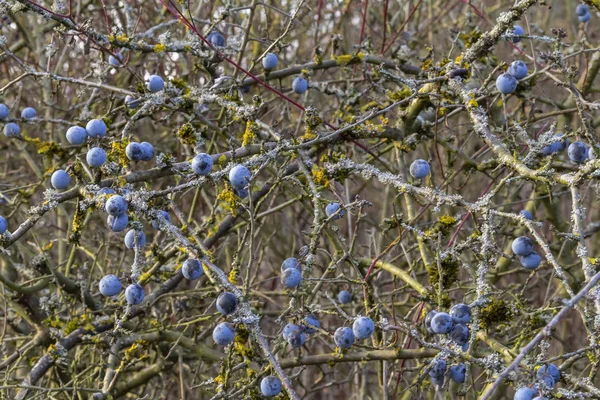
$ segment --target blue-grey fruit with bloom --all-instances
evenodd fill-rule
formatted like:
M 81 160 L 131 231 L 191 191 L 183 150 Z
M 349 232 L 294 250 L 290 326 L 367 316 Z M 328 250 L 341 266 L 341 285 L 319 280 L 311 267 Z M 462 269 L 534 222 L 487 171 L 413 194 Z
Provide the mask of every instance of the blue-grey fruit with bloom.
M 512 250 L 515 255 L 526 256 L 532 253 L 534 249 L 533 241 L 529 238 L 525 236 L 521 236 L 514 239 L 511 246 Z
M 213 340 L 218 344 L 224 346 L 228 345 L 232 343 L 235 337 L 235 329 L 233 325 L 227 322 L 223 322 L 218 324 L 213 331 Z
M 445 372 L 446 372 L 447 364 L 444 359 L 438 359 L 434 361 L 432 368 L 430 368 L 429 375 L 431 379 L 432 383 L 440 386 L 443 385 Z
M 450 336 L 453 341 L 460 346 L 462 346 L 468 342 L 469 338 L 469 330 L 467 326 L 459 323 L 454 325 L 450 333 Z
M 16 137 L 20 135 L 20 128 L 17 124 L 13 122 L 8 122 L 10 123 L 5 124 L 3 130 L 4 135 L 9 138 Z
M 463 303 L 459 303 L 451 307 L 450 311 L 449 313 L 455 323 L 464 324 L 470 323 L 472 318 L 472 313 L 471 308 L 467 305 Z
M 233 187 L 233 190 L 236 196 L 237 196 L 241 199 L 245 199 L 248 195 L 249 194 L 249 190 L 246 188 L 239 188 Z
M 431 170 L 430 164 L 426 161 L 422 159 L 417 159 L 412 162 L 409 168 L 410 173 L 413 178 L 418 179 L 422 179 L 429 175 Z
M 587 12 L 589 13 L 584 14 L 580 16 L 578 16 L 579 21 L 583 23 L 584 23 L 588 22 L 591 18 L 591 13 Z
M 139 143 L 135 142 L 130 142 L 126 147 L 125 151 L 127 158 L 131 161 L 140 161 L 142 157 L 143 151 L 142 147 Z
M 132 305 L 136 305 L 140 304 L 143 300 L 145 296 L 144 290 L 142 286 L 136 283 L 135 283 L 128 286 L 125 291 L 125 298 L 128 304 Z
M 160 230 L 161 224 L 167 222 L 165 223 L 170 223 L 171 221 L 170 216 L 167 211 L 161 210 L 160 210 L 158 214 L 152 221 L 152 225 L 154 229 L 159 230 Z
M 514 396 L 514 400 L 532 400 L 535 396 L 539 395 L 537 391 L 531 388 L 527 387 L 522 387 L 516 391 Z
M 284 286 L 289 289 L 297 287 L 301 282 L 302 278 L 301 272 L 297 269 L 291 268 L 283 271 L 281 275 L 281 281 Z
M 448 314 L 444 312 L 439 312 L 431 319 L 431 328 L 435 334 L 446 334 L 450 333 L 454 324 L 452 317 Z
M 502 73 L 496 80 L 496 86 L 500 93 L 506 95 L 512 93 L 516 90 L 518 83 L 516 78 L 512 75 L 508 73 Z
M 195 280 L 200 278 L 203 274 L 203 268 L 201 262 L 196 259 L 192 258 L 188 258 L 183 264 L 182 269 L 182 273 L 185 278 L 189 280 Z
M 303 324 L 305 332 L 309 334 L 313 334 L 317 332 L 317 328 L 318 329 L 321 327 L 320 322 L 315 315 L 311 314 L 308 314 L 304 319 Z
M 127 226 L 129 221 L 128 218 L 127 214 L 122 214 L 118 215 L 108 215 L 107 220 L 107 224 L 112 231 L 115 232 L 121 232 L 126 229 Z
M 531 212 L 527 210 L 521 210 L 519 213 L 524 216 L 527 220 L 533 220 L 533 216 Z
M 225 45 L 225 40 L 224 36 L 220 33 L 216 31 L 212 31 L 207 37 L 207 40 L 212 46 L 217 47 L 224 47 Z
M 163 78 L 157 75 L 150 75 L 146 80 L 146 86 L 149 91 L 153 93 L 159 92 L 159 91 L 163 90 L 165 86 Z
M 292 83 L 292 87 L 293 91 L 297 94 L 302 94 L 306 92 L 308 88 L 308 83 L 306 79 L 302 77 L 296 77 Z
M 262 379 L 260 385 L 261 392 L 263 396 L 268 397 L 275 397 L 280 393 L 282 388 L 282 384 L 279 378 L 275 376 L 267 376 Z
M 134 249 L 135 245 L 135 240 L 137 237 L 137 248 L 141 248 L 145 245 L 146 241 L 146 237 L 143 231 L 139 230 L 132 229 L 127 232 L 124 239 L 125 246 L 129 249 Z
M 465 382 L 466 371 L 466 367 L 465 364 L 461 363 L 460 364 L 454 365 L 450 367 L 450 378 L 455 382 L 461 384 Z
M 84 143 L 88 136 L 87 132 L 83 127 L 77 126 L 72 126 L 67 130 L 66 134 L 66 138 L 69 143 L 75 145 L 80 145 Z
M 101 147 L 95 147 L 90 149 L 86 155 L 86 160 L 88 164 L 91 168 L 97 168 L 105 164 L 107 157 L 106 153 Z
M 527 65 L 523 62 L 519 60 L 512 62 L 508 70 L 508 73 L 512 75 L 518 80 L 520 80 L 526 77 L 528 73 L 528 69 Z
M 238 188 L 238 189 L 247 187 L 251 178 L 251 174 L 249 170 L 245 166 L 241 165 L 236 165 L 230 170 L 229 175 L 229 180 L 231 184 L 234 188 Z
M 576 7 L 576 15 L 578 16 L 582 16 L 588 13 L 589 13 L 589 9 L 587 5 L 585 4 L 578 4 Z
M 290 334 L 295 331 L 302 331 L 303 327 L 300 326 L 292 323 L 288 323 L 284 328 L 282 331 L 282 337 L 287 341 Z
M 155 154 L 155 150 L 152 144 L 148 142 L 142 142 L 141 141 L 140 146 L 142 150 L 142 154 L 140 160 L 143 161 L 150 161 L 154 158 Z
M 128 208 L 128 204 L 124 197 L 118 195 L 114 195 L 107 200 L 105 204 L 105 211 L 109 214 L 115 216 L 121 215 L 125 213 Z
M 8 227 L 8 223 L 5 217 L 1 216 L 0 217 L 0 235 L 5 233 L 7 231 Z
M 519 25 L 514 25 L 512 30 L 507 31 L 514 36 L 524 36 L 525 34 L 525 32 L 523 28 Z M 512 39 L 513 43 L 517 43 L 521 41 L 523 39 L 519 37 L 513 37 Z
M 559 382 L 561 377 L 561 373 L 559 369 L 556 365 L 552 364 L 548 364 L 546 365 L 542 365 L 537 371 L 536 373 L 539 379 L 540 375 L 541 376 L 546 373 L 553 377 L 553 378 L 557 383 Z
M 140 105 L 142 101 L 141 99 L 137 99 L 130 95 L 127 95 L 124 100 L 124 104 L 130 109 L 134 109 L 140 106 Z
M 98 137 L 104 137 L 107 132 L 107 127 L 104 121 L 100 119 L 91 119 L 86 125 L 86 131 L 89 137 L 95 138 Z
M 339 292 L 337 297 L 338 301 L 342 304 L 347 304 L 351 302 L 352 298 L 352 294 L 347 290 L 343 290 Z
M 306 335 L 303 329 L 298 329 L 300 330 L 294 330 L 290 332 L 287 336 L 287 341 L 292 347 L 297 348 L 303 346 L 306 341 Z
M 282 272 L 287 269 L 291 268 L 295 268 L 296 269 L 301 270 L 301 266 L 300 262 L 297 258 L 293 257 L 288 257 L 290 258 L 285 259 L 281 265 L 281 272 Z
M 216 301 L 216 307 L 219 312 L 224 315 L 229 315 L 233 313 L 237 309 L 238 303 L 237 297 L 233 293 L 229 292 L 222 292 L 218 297 Z
M 356 339 L 361 340 L 367 339 L 373 334 L 375 326 L 373 322 L 369 317 L 362 316 L 354 320 L 353 327 L 353 333 Z
M 106 187 L 105 187 L 98 190 L 97 195 L 107 195 L 116 194 L 116 192 L 114 189 Z
M 569 142 L 567 138 L 562 134 L 557 134 L 553 136 L 553 142 L 549 145 L 547 145 L 542 148 L 542 154 L 549 155 L 557 153 L 564 150 L 569 146 Z
M 71 181 L 71 177 L 70 176 L 65 170 L 59 169 L 54 172 L 51 177 L 51 183 L 55 190 L 62 190 L 66 189 L 69 185 Z
M 568 150 L 568 155 L 571 161 L 575 163 L 583 163 L 587 160 L 588 152 L 588 148 L 586 144 L 582 142 L 578 141 L 569 145 Z
M 37 113 L 35 109 L 31 107 L 27 107 L 23 109 L 21 113 L 21 118 L 26 120 L 30 120 L 36 117 Z
M 540 265 L 542 260 L 540 255 L 537 252 L 533 251 L 531 253 L 526 256 L 522 256 L 520 257 L 520 261 L 522 266 L 527 269 L 532 270 L 536 269 Z
M 431 327 L 431 321 L 433 318 L 438 312 L 435 310 L 431 310 L 426 316 L 424 321 L 426 329 L 431 333 L 435 333 Z
M 354 344 L 355 338 L 354 334 L 351 328 L 347 327 L 340 327 L 335 331 L 334 336 L 334 341 L 338 348 L 350 348 Z
M 191 164 L 193 172 L 197 175 L 205 176 L 209 174 L 212 170 L 213 166 L 213 162 L 212 158 L 209 154 L 205 153 L 198 153 L 192 160 Z
M 121 291 L 122 287 L 121 283 L 117 276 L 111 274 L 105 276 L 100 280 L 99 285 L 99 290 L 101 294 L 107 297 L 115 296 Z
M 120 66 L 123 61 L 123 56 L 120 51 L 115 51 L 114 53 L 115 55 L 110 54 L 108 58 L 108 63 L 112 66 L 116 67 Z
M 272 53 L 267 53 L 267 54 L 262 60 L 263 67 L 268 70 L 272 70 L 275 69 L 278 63 L 278 58 L 276 54 Z
M 345 210 L 341 208 L 340 204 L 336 202 L 332 202 L 327 205 L 325 209 L 326 214 L 328 218 L 335 214 L 336 215 L 332 218 L 335 220 L 342 218 L 345 214 Z M 340 210 L 339 212 L 338 214 L 338 210 Z
M 9 108 L 4 104 L 0 104 L 0 120 L 4 120 L 4 119 L 8 118 L 8 117 L 10 113 Z

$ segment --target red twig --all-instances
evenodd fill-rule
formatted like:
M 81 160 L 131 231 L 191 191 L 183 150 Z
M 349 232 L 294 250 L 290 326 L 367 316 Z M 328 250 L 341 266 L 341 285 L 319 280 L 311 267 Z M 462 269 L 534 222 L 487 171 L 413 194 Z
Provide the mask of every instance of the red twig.
M 360 39 L 359 46 L 361 46 L 363 41 L 365 28 L 366 24 L 367 12 L 368 10 L 369 0 L 365 0 L 365 5 L 363 11 L 361 28 L 360 35 Z
M 406 25 L 412 18 L 414 14 L 422 2 L 422 0 L 419 0 L 419 1 L 415 6 L 407 18 L 392 39 L 387 47 L 382 51 L 382 55 L 384 54 L 390 49 L 397 38 L 403 30 Z
M 387 16 L 389 4 L 389 0 L 385 0 L 384 4 L 383 17 L 383 32 L 381 52 L 383 54 L 385 47 L 386 38 L 387 24 Z

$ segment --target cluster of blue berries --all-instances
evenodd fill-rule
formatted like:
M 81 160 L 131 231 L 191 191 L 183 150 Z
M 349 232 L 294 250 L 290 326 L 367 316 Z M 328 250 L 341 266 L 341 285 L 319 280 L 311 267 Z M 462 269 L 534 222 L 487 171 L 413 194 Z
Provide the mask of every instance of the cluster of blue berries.
M 564 151 L 569 145 L 569 141 L 564 135 L 560 134 L 556 134 L 553 138 L 553 142 L 551 144 L 547 145 L 542 148 L 542 155 L 550 155 L 558 153 Z
M 460 347 L 465 352 L 468 348 L 469 335 L 470 331 L 468 325 L 472 319 L 472 313 L 470 307 L 465 304 L 461 303 L 455 305 L 451 308 L 449 313 L 439 312 L 433 310 L 428 313 L 425 319 L 425 325 L 427 330 L 431 333 L 449 335 L 453 342 Z M 439 385 L 443 385 L 446 371 L 446 360 L 440 358 L 435 360 L 432 368 L 429 373 L 432 383 Z M 450 367 L 450 378 L 457 383 L 464 383 L 465 380 L 466 366 L 462 363 Z
M 345 209 L 341 208 L 340 204 L 336 202 L 332 202 L 327 205 L 325 209 L 326 215 L 329 219 L 332 215 L 334 220 L 341 219 L 345 214 Z
M 108 214 L 107 220 L 107 224 L 113 232 L 120 232 L 124 230 L 128 225 L 129 219 L 127 215 L 128 203 L 126 199 L 120 195 L 113 195 L 105 202 L 105 210 Z
M 520 236 L 515 239 L 512 243 L 512 250 L 514 254 L 520 256 L 520 261 L 522 266 L 527 269 L 534 270 L 540 265 L 541 261 L 541 257 L 538 253 L 534 251 L 534 245 L 533 241 L 529 238 L 525 236 Z
M 295 288 L 299 286 L 302 280 L 301 265 L 300 261 L 297 258 L 292 257 L 285 259 L 281 265 L 281 282 L 286 288 L 291 289 Z
M 19 125 L 13 122 L 9 122 L 4 125 L 3 132 L 6 137 L 10 138 L 19 136 L 21 131 Z M 25 107 L 21 113 L 21 117 L 24 121 L 28 121 L 33 119 L 38 115 L 35 109 L 31 107 Z M 4 121 L 9 117 L 10 113 L 10 109 L 4 104 L 0 104 L 0 121 Z
M 107 297 L 112 297 L 117 295 L 122 290 L 122 284 L 117 276 L 110 274 L 102 278 L 99 283 L 99 289 L 101 294 Z M 145 293 L 143 287 L 137 283 L 133 283 L 128 286 L 125 291 L 125 298 L 128 304 L 133 305 L 137 305 L 141 303 L 145 297 Z
M 219 345 L 226 346 L 232 343 L 235 337 L 235 326 L 228 322 L 219 323 L 214 329 L 212 334 L 214 342 Z M 238 306 L 238 299 L 233 293 L 227 292 L 223 292 L 218 297 L 216 303 L 217 310 L 224 316 L 228 316 L 236 311 Z M 184 271 L 184 277 L 186 274 Z M 200 269 L 201 271 L 201 264 Z
M 500 93 L 506 95 L 512 93 L 517 89 L 518 81 L 526 77 L 528 73 L 528 69 L 526 64 L 523 62 L 518 60 L 511 63 L 507 72 L 500 75 L 496 80 L 496 86 Z
M 538 368 L 536 375 L 538 382 L 533 388 L 527 387 L 522 387 L 517 390 L 513 398 L 515 400 L 547 400 L 547 398 L 539 394 L 539 390 L 552 390 L 560 380 L 561 374 L 559 369 L 553 364 L 546 364 Z
M 576 15 L 577 15 L 580 22 L 584 23 L 588 22 L 591 18 L 591 14 L 587 5 L 585 4 L 578 4 L 576 8 Z
M 151 143 L 145 142 L 140 143 L 134 142 L 130 142 L 126 147 L 126 155 L 129 160 L 137 162 L 138 161 L 150 161 L 154 158 L 155 152 L 154 148 Z

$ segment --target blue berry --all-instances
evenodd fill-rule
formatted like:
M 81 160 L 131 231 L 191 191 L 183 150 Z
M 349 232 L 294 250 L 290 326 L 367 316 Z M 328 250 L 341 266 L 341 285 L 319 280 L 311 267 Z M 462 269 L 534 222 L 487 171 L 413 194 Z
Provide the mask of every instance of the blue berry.
M 278 58 L 276 54 L 271 53 L 267 53 L 267 54 L 262 60 L 263 67 L 268 70 L 272 70 L 275 69 L 278 63 Z
M 115 190 L 111 188 L 104 187 L 99 190 L 98 189 L 97 195 L 109 195 L 116 194 Z
M 374 323 L 370 318 L 362 316 L 356 319 L 353 324 L 353 333 L 357 340 L 363 340 L 369 338 L 373 334 L 374 330 Z
M 540 383 L 535 386 L 538 388 L 545 388 L 552 389 L 555 387 L 556 383 L 554 379 L 550 374 L 546 373 L 539 373 L 539 370 L 536 376 L 539 382 Z
M 135 237 L 137 237 L 137 244 L 138 248 L 140 248 L 144 246 L 146 242 L 146 237 L 143 231 L 137 231 L 134 229 L 130 229 L 125 236 L 124 240 L 125 246 L 129 249 L 133 249 L 135 244 L 135 240 L 134 242 Z
M 224 36 L 220 33 L 216 31 L 212 31 L 207 37 L 207 40 L 212 46 L 217 47 L 224 47 L 225 45 L 225 40 Z
M 529 238 L 524 236 L 520 236 L 513 240 L 512 245 L 512 250 L 514 254 L 521 256 L 526 256 L 532 253 L 534 249 L 533 241 Z
M 339 292 L 337 297 L 338 301 L 342 304 L 347 304 L 351 302 L 352 298 L 352 294 L 347 290 L 343 290 Z
M 454 325 L 450 333 L 450 336 L 454 342 L 460 346 L 462 346 L 467 343 L 468 343 L 469 337 L 469 330 L 467 326 L 459 323 L 459 324 Z
M 450 369 L 450 378 L 455 382 L 461 384 L 465 382 L 466 368 L 465 364 L 461 363 L 460 364 L 451 366 Z
M 443 312 L 439 312 L 431 319 L 431 327 L 434 333 L 441 334 L 445 334 L 449 333 L 452 329 L 453 325 L 453 321 L 452 317 L 448 314 Z
M 583 163 L 587 160 L 588 150 L 587 145 L 582 142 L 578 141 L 571 144 L 568 148 L 568 155 L 571 161 L 578 163 Z
M 219 312 L 224 315 L 228 315 L 233 313 L 237 309 L 238 301 L 236 297 L 233 293 L 227 292 L 222 292 L 218 297 L 216 301 L 216 307 Z
M 123 56 L 120 51 L 116 51 L 114 52 L 115 56 L 111 55 L 109 55 L 108 59 L 108 63 L 112 66 L 118 67 L 119 66 L 120 66 L 123 61 Z
M 107 131 L 107 127 L 103 120 L 99 119 L 91 119 L 86 125 L 86 129 L 88 136 L 93 137 L 103 137 L 106 135 Z
M 576 15 L 581 16 L 585 15 L 585 14 L 589 13 L 589 9 L 587 5 L 585 4 L 578 4 L 576 8 Z
M 141 141 L 140 146 L 142 150 L 142 154 L 140 160 L 143 161 L 150 161 L 154 158 L 155 152 L 153 145 L 148 142 L 142 142 Z
M 517 86 L 517 79 L 512 75 L 508 73 L 504 73 L 499 76 L 496 81 L 496 86 L 500 93 L 506 95 L 512 93 L 516 90 Z
M 545 155 L 550 155 L 564 150 L 568 147 L 569 143 L 568 139 L 561 134 L 557 134 L 553 136 L 553 142 L 549 145 L 543 147 L 541 152 Z
M 303 346 L 306 341 L 306 335 L 302 329 L 297 329 L 299 330 L 294 330 L 290 332 L 287 336 L 287 341 L 292 347 L 297 348 Z
M 437 385 L 442 386 L 444 381 L 444 376 L 446 371 L 447 365 L 446 361 L 443 359 L 438 359 L 434 361 L 433 368 L 429 371 L 429 375 L 431 379 L 432 383 Z
M 533 217 L 531 212 L 527 210 L 521 210 L 519 213 L 524 216 L 527 220 L 533 220 Z
M 537 252 L 533 251 L 529 254 L 529 255 L 520 257 L 520 261 L 523 267 L 531 270 L 535 269 L 540 265 L 541 261 L 541 257 Z
M 9 138 L 14 137 L 16 137 L 20 135 L 20 127 L 15 123 L 12 122 L 5 124 L 3 130 L 5 136 Z
M 285 259 L 281 265 L 281 272 L 282 272 L 287 269 L 291 268 L 295 268 L 296 269 L 301 270 L 301 266 L 300 262 L 297 258 L 293 257 L 288 257 L 290 258 Z
M 588 12 L 578 17 L 579 21 L 583 23 L 584 23 L 588 22 L 591 18 L 591 14 Z
M 534 396 L 537 396 L 538 392 L 535 390 L 528 387 L 522 387 L 516 391 L 514 396 L 514 400 L 532 400 Z
M 9 115 L 9 108 L 4 104 L 0 104 L 0 120 L 2 120 L 6 119 Z
M 315 315 L 311 314 L 308 314 L 304 319 L 304 329 L 306 333 L 311 334 L 312 334 L 316 333 L 318 328 L 320 328 L 320 322 Z
M 287 288 L 296 288 L 300 283 L 302 279 L 301 272 L 297 269 L 291 268 L 283 271 L 281 277 L 281 281 L 283 285 Z
M 279 378 L 275 376 L 267 376 L 262 379 L 260 385 L 261 392 L 263 396 L 268 397 L 275 397 L 280 393 L 282 388 L 282 384 Z
M 597 150 L 593 147 L 595 146 L 590 146 L 588 150 L 588 159 L 592 160 L 596 160 L 597 156 Z
M 155 75 L 150 75 L 146 80 L 146 86 L 149 91 L 153 93 L 155 93 L 164 89 L 164 81 L 161 76 Z
M 145 296 L 144 290 L 142 286 L 136 283 L 135 283 L 128 286 L 125 291 L 125 298 L 128 304 L 132 305 L 136 305 L 140 304 L 143 300 Z
M 518 25 L 514 25 L 511 33 L 512 35 L 517 36 L 524 36 L 525 32 L 523 28 L 522 27 Z M 517 43 L 521 41 L 522 40 L 520 37 L 518 38 L 512 38 L 513 43 Z
M 165 223 L 163 222 L 169 223 L 171 222 L 170 215 L 165 211 L 161 210 L 158 214 L 160 214 L 158 216 L 154 218 L 152 222 L 152 226 L 157 230 L 160 230 L 161 223 Z
M 63 190 L 67 188 L 69 186 L 71 179 L 70 175 L 65 171 L 61 169 L 59 169 L 52 174 L 51 179 L 51 183 L 55 190 Z
M 198 175 L 209 175 L 212 170 L 213 166 L 213 162 L 212 157 L 208 154 L 204 153 L 200 153 L 194 157 L 191 164 L 193 172 Z
M 355 339 L 354 334 L 351 328 L 347 327 L 340 327 L 335 331 L 334 336 L 334 341 L 338 348 L 350 348 L 354 343 Z
M 140 144 L 136 142 L 131 142 L 126 146 L 126 150 L 125 150 L 127 158 L 132 161 L 140 161 L 142 156 L 143 152 L 142 148 Z
M 8 224 L 6 219 L 2 216 L 0 216 L 0 235 L 5 233 L 6 232 L 8 228 Z
M 141 100 L 142 99 L 137 99 L 130 95 L 128 95 L 125 97 L 124 104 L 130 109 L 134 109 L 140 106 Z
M 302 327 L 292 323 L 288 323 L 284 328 L 282 332 L 282 337 L 287 341 L 290 334 L 294 332 L 295 331 L 301 331 L 302 329 Z
M 189 258 L 183 263 L 182 269 L 182 273 L 185 278 L 189 280 L 195 280 L 200 278 L 203 274 L 203 268 L 201 263 L 197 259 Z
M 128 222 L 128 218 L 127 214 L 123 214 L 115 216 L 110 214 L 107 218 L 107 224 L 112 231 L 115 232 L 120 232 L 127 228 Z
M 238 196 L 240 199 L 244 199 L 248 196 L 249 192 L 247 188 L 237 188 L 233 187 L 233 190 L 236 196 Z
M 101 166 L 106 162 L 107 156 L 105 151 L 102 148 L 97 147 L 90 149 L 86 155 L 86 160 L 89 166 L 93 168 L 97 168 Z
M 345 214 L 345 210 L 344 209 L 340 209 L 340 204 L 336 202 L 332 202 L 334 203 L 330 203 L 326 206 L 325 210 L 327 217 L 330 217 L 340 210 L 339 212 L 338 214 L 333 217 L 334 220 L 342 218 Z
M 100 280 L 99 285 L 99 289 L 101 294 L 107 297 L 114 296 L 120 292 L 122 287 L 120 280 L 114 275 L 106 275 Z
M 512 75 L 518 80 L 520 80 L 527 76 L 528 72 L 528 70 L 527 65 L 523 62 L 518 60 L 513 62 L 512 62 L 508 70 L 508 73 Z
M 127 211 L 128 207 L 127 201 L 122 196 L 118 195 L 114 195 L 109 198 L 106 202 L 105 207 L 105 211 L 109 214 L 115 216 L 123 215 Z
M 84 143 L 87 137 L 87 133 L 85 129 L 79 126 L 72 126 L 67 130 L 66 134 L 66 138 L 69 143 L 75 145 L 80 145 Z
M 28 108 L 23 109 L 21 113 L 21 118 L 24 119 L 28 120 L 32 119 L 36 117 L 37 113 L 35 109 L 31 107 L 26 107 Z
M 430 174 L 430 166 L 428 162 L 422 159 L 417 159 L 411 163 L 409 170 L 410 174 L 416 179 L 422 179 Z
M 223 323 L 218 324 L 213 331 L 213 340 L 218 344 L 224 346 L 231 344 L 234 340 L 235 334 L 234 326 L 232 324 L 225 322 L 221 322 Z
M 436 314 L 437 314 L 437 311 L 433 310 L 426 315 L 425 322 L 426 329 L 431 333 L 434 333 L 431 327 L 431 321 Z
M 302 94 L 306 92 L 308 88 L 308 84 L 307 80 L 302 77 L 296 77 L 292 83 L 292 87 L 293 91 L 297 94 Z
M 247 187 L 249 182 L 251 178 L 251 174 L 249 170 L 245 166 L 241 165 L 236 165 L 230 170 L 229 175 L 229 181 L 233 187 L 239 189 Z
M 472 318 L 472 313 L 470 308 L 468 305 L 461 303 L 455 305 L 451 308 L 449 313 L 455 323 L 464 324 L 470 323 Z
M 559 382 L 561 377 L 561 374 L 559 369 L 553 364 L 549 364 L 547 365 L 543 365 L 537 370 L 538 379 L 541 374 L 547 373 L 554 378 L 555 382 Z

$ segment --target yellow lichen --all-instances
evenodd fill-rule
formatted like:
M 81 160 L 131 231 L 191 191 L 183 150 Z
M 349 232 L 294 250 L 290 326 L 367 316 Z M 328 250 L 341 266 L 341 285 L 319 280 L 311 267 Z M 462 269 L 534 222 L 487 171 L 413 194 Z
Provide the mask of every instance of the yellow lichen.
M 166 45 L 162 44 L 156 44 L 154 47 L 154 52 L 157 53 L 161 53 L 165 51 L 166 49 Z

